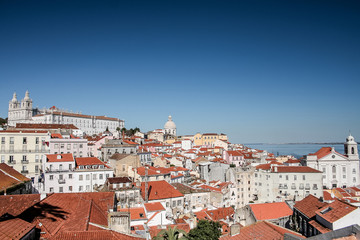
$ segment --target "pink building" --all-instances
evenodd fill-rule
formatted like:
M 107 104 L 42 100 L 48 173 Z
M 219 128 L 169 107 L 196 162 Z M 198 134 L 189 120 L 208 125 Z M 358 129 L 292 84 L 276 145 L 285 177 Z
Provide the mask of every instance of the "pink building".
M 245 163 L 244 158 L 244 154 L 240 151 L 224 151 L 223 154 L 223 158 L 227 163 L 231 164 L 235 164 L 236 168 L 237 167 L 244 164 Z

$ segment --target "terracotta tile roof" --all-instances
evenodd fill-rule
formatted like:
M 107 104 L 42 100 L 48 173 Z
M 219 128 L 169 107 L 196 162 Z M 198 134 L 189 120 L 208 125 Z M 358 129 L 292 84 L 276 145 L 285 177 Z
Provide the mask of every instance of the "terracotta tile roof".
M 132 182 L 132 178 L 130 177 L 111 177 L 107 178 L 107 179 L 110 184 L 121 183 L 130 183 Z
M 278 166 L 277 168 L 277 172 L 293 172 L 310 173 L 323 173 L 320 171 L 316 170 L 316 169 L 305 166 Z M 274 168 L 273 169 L 274 171 Z
M 271 164 L 259 164 L 261 165 L 257 165 L 256 168 L 257 169 L 266 170 L 270 170 L 271 168 Z
M 75 125 L 71 124 L 42 124 L 34 123 L 36 124 L 22 123 L 17 123 L 16 126 L 16 128 L 33 129 L 78 129 Z
M 19 195 L 0 195 L 0 217 L 7 213 L 15 217 L 17 216 L 30 207 L 34 205 L 40 201 L 40 194 L 23 194 Z
M 46 198 L 23 212 L 19 217 L 26 221 L 37 224 L 37 225 L 44 233 L 41 237 L 48 238 L 62 232 L 73 231 L 86 231 L 89 227 L 90 222 L 101 225 L 107 225 L 107 213 L 109 208 L 113 208 L 115 196 L 115 192 L 95 192 L 91 193 L 55 193 L 50 195 Z
M 151 238 L 153 238 L 158 235 L 161 231 L 165 229 L 177 227 L 175 228 L 183 230 L 188 233 L 190 231 L 190 227 L 189 224 L 185 223 L 176 223 L 178 224 L 174 224 L 168 225 L 163 228 L 159 228 L 159 226 L 153 226 L 149 228 L 149 232 L 151 236 Z
M 144 240 L 144 238 L 132 236 L 127 234 L 117 232 L 109 230 L 94 230 L 92 231 L 79 231 L 63 232 L 58 234 L 53 238 L 50 239 L 53 240 L 71 240 L 75 239 L 80 240 L 105 240 L 103 239 L 112 240 Z
M 64 154 L 48 154 L 46 155 L 47 161 L 48 162 L 73 162 L 74 160 L 72 153 L 68 153 Z
M 316 155 L 318 160 L 319 159 L 320 159 L 328 155 L 332 152 L 332 147 L 322 147 L 322 148 L 317 151 L 317 152 L 309 154 L 310 155 Z M 345 156 L 335 151 L 338 154 L 345 157 Z
M 314 217 L 316 215 L 316 211 L 327 205 L 327 203 L 322 202 L 317 198 L 314 196 L 310 194 L 302 200 L 297 202 L 294 206 L 294 208 L 295 208 L 302 213 L 307 217 L 310 219 Z
M 76 163 L 77 167 L 80 166 L 97 165 L 102 165 L 106 167 L 104 168 L 111 168 L 108 166 L 103 162 L 99 159 L 95 157 L 77 157 L 79 158 L 75 158 Z
M 343 201 L 336 199 L 335 200 L 335 201 L 331 203 L 316 211 L 316 215 L 317 214 L 327 221 L 331 223 L 332 223 L 338 220 L 357 209 L 357 207 Z
M 19 218 L 16 218 L 7 220 L 0 222 L 0 239 L 5 240 L 10 240 L 21 239 L 29 232 L 34 228 L 35 228 L 35 224 L 32 224 L 25 221 Z
M 330 195 L 332 194 L 327 191 L 325 190 L 324 189 L 323 194 L 324 201 L 331 201 L 335 200 L 335 197 L 333 197 Z
M 332 231 L 326 227 L 322 225 L 318 222 L 314 220 L 310 220 L 312 221 L 309 221 L 310 226 L 311 225 L 321 233 L 324 233 Z
M 149 201 L 154 200 L 164 199 L 178 197 L 183 197 L 183 194 L 177 190 L 171 185 L 167 182 L 163 180 L 161 181 L 154 181 L 148 182 L 148 199 Z M 141 194 L 143 198 L 144 200 L 145 198 L 145 184 L 143 181 L 141 184 Z
M 276 202 L 272 203 L 254 204 L 248 204 L 251 209 L 254 215 L 257 220 L 269 220 L 276 219 L 284 217 L 291 216 L 293 212 L 289 206 L 284 202 Z
M 227 151 L 228 155 L 235 156 L 244 156 L 244 154 L 242 152 L 238 151 Z
M 57 133 L 52 133 L 51 135 L 51 139 L 52 138 L 62 139 L 63 137 L 61 134 Z
M 260 221 L 248 226 L 241 228 L 240 233 L 236 235 L 232 236 L 224 236 L 219 239 L 222 240 L 238 240 L 251 239 L 264 240 L 275 239 L 280 240 L 284 239 L 284 233 L 288 233 L 292 234 L 301 238 L 306 238 L 301 235 L 288 229 L 279 226 L 266 221 Z
M 128 208 L 118 209 L 119 212 L 129 212 L 132 221 L 135 220 L 145 220 L 147 219 L 144 208 L 142 207 L 135 207 L 133 208 Z
M 51 114 L 55 115 L 59 115 L 75 117 L 89 118 L 93 118 L 103 120 L 110 120 L 115 121 L 119 121 L 121 120 L 117 118 L 113 118 L 104 116 L 95 116 L 80 114 L 75 113 L 61 112 L 55 112 L 51 113 Z M 49 114 L 46 115 L 50 115 L 50 112 Z
M 19 184 L 21 184 L 25 182 L 31 181 L 32 180 L 28 178 L 21 174 L 11 167 L 4 163 L 0 163 L 0 192 L 4 191 L 4 190 Z
M 165 210 L 165 209 L 161 203 L 159 202 L 156 202 L 152 203 L 144 203 L 144 205 L 146 209 L 148 212 L 161 211 Z

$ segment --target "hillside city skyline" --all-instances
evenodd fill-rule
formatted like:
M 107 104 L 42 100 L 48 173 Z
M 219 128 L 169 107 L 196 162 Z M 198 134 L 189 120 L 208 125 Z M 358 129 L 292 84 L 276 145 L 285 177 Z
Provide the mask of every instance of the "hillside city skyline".
M 349 131 L 356 137 L 360 136 L 360 113 L 356 109 L 359 101 L 360 25 L 360 1 L 248 1 L 206 1 L 156 2 L 140 1 L 111 1 L 104 3 L 97 1 L 87 1 L 85 6 L 82 1 L 31 1 L 24 3 L 13 1 L 3 1 L 0 6 L 0 77 L 2 85 L 0 91 L 0 117 L 6 117 L 9 101 L 15 91 L 21 98 L 28 89 L 36 107 L 58 107 L 94 115 L 106 115 L 124 119 L 127 127 L 138 127 L 145 131 L 161 128 L 168 115 L 172 115 L 179 126 L 179 135 L 197 132 L 223 132 L 228 134 L 232 142 L 244 143 L 329 142 L 343 142 Z

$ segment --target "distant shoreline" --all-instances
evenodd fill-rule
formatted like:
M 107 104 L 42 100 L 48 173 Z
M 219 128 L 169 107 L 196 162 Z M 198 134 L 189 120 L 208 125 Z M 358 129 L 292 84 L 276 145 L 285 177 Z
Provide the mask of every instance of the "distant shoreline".
M 312 144 L 325 145 L 342 145 L 345 143 L 341 142 L 325 142 L 323 143 L 305 142 L 303 143 L 244 143 L 243 145 L 273 145 L 291 145 L 306 144 L 310 144 L 308 145 Z

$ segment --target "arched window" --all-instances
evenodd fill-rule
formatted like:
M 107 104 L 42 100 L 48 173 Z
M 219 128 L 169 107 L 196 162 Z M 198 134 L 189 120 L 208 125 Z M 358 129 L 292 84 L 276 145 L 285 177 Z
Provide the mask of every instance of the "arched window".
M 351 148 L 351 153 L 354 154 L 354 147 Z

